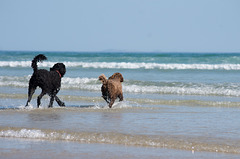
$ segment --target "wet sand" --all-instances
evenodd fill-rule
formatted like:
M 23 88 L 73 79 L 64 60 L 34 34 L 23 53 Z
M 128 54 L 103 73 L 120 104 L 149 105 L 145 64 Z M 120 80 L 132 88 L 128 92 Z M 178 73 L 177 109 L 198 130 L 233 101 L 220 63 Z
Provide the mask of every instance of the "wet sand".
M 171 149 L 159 148 L 141 147 L 120 145 L 110 144 L 85 144 L 76 142 L 56 141 L 23 139 L 7 138 L 0 138 L 0 157 L 7 159 L 40 159 L 44 158 L 61 159 L 70 159 L 81 158 L 88 159 L 97 158 L 112 159 L 110 158 L 119 159 L 123 158 L 128 159 L 157 159 L 161 158 L 168 159 L 186 159 L 190 158 L 219 159 L 225 159 L 232 158 L 230 159 L 239 158 L 239 155 L 234 154 L 230 154 L 210 152 L 199 152 Z

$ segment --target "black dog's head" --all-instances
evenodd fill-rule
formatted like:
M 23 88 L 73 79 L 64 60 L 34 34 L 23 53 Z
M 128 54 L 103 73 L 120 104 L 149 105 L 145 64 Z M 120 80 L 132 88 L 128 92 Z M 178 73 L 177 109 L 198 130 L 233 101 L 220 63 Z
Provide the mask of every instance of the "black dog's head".
M 62 63 L 56 63 L 51 69 L 50 67 L 50 71 L 59 71 L 59 73 L 61 74 L 62 78 L 66 72 L 66 69 L 64 64 Z

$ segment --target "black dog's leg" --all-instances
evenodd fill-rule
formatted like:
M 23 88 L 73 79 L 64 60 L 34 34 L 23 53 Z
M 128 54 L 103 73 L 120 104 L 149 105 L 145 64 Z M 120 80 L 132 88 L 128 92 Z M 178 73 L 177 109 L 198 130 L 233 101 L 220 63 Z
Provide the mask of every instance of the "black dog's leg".
M 55 99 L 59 106 L 63 107 L 64 105 L 65 107 L 65 103 L 60 100 L 56 95 L 55 98 Z
M 53 107 L 53 103 L 55 96 L 53 95 L 49 96 L 51 97 L 50 100 L 49 107 L 48 105 L 49 109 L 51 107 Z
M 33 87 L 29 86 L 28 93 L 28 98 L 27 102 L 25 106 L 26 108 L 29 104 L 29 102 L 30 102 L 35 91 L 36 87 Z
M 40 107 L 42 97 L 46 94 L 43 90 L 39 96 L 38 95 L 37 102 L 37 106 L 39 109 L 39 105 Z

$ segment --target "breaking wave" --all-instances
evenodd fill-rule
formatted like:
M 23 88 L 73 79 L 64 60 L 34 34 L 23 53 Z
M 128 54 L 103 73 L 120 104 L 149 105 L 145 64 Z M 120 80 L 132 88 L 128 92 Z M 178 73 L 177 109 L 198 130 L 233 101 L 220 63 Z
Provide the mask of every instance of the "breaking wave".
M 123 84 L 123 91 L 129 93 L 143 93 L 166 94 L 189 95 L 202 95 L 209 96 L 207 95 L 228 96 L 233 96 L 237 97 L 240 96 L 240 84 L 238 83 L 193 83 L 171 82 L 155 82 L 126 80 Z M 101 91 L 101 82 L 99 82 L 97 78 L 81 78 L 77 77 L 77 78 L 64 77 L 62 80 L 62 89 L 70 89 L 92 91 Z M 0 87 L 15 87 L 28 88 L 28 82 L 31 76 L 28 76 L 19 77 L 17 76 L 0 76 Z
M 143 62 L 139 63 L 125 62 L 63 62 L 66 66 L 67 67 L 76 67 L 87 68 L 91 68 L 118 69 L 149 69 L 170 70 L 240 70 L 240 64 L 188 64 L 168 63 L 167 64 L 161 63 L 147 63 Z M 0 67 L 30 67 L 31 65 L 31 61 L 0 61 Z M 45 61 L 43 63 L 39 63 L 38 66 L 41 67 L 51 67 L 57 62 L 53 62 Z
M 192 151 L 194 150 L 199 151 L 222 152 L 225 153 L 235 153 L 240 154 L 240 147 L 235 145 L 230 145 L 222 141 L 214 142 L 208 142 L 208 140 L 204 138 L 201 139 L 189 138 L 182 139 L 182 137 L 161 136 L 161 135 L 157 136 L 145 135 L 135 135 L 118 133 L 110 132 L 74 132 L 62 130 L 37 129 L 19 128 L 0 127 L 0 137 L 26 138 L 29 139 L 53 140 L 73 141 L 84 143 L 94 143 L 113 144 L 117 144 L 134 146 L 155 147 L 167 148 L 182 149 Z

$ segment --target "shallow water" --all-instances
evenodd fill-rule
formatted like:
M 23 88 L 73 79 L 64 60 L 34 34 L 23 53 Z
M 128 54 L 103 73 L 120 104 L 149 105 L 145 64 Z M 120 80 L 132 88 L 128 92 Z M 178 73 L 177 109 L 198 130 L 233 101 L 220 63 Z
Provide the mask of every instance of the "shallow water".
M 86 144 L 74 142 L 57 141 L 41 140 L 20 139 L 4 138 L 0 138 L 1 157 L 12 159 L 19 159 L 34 158 L 38 159 L 47 158 L 54 158 L 63 159 L 67 158 L 69 159 L 82 158 L 86 159 L 99 158 L 111 159 L 109 158 L 120 159 L 124 158 L 127 159 L 133 159 L 137 158 L 146 159 L 157 159 L 161 158 L 168 159 L 177 159 L 182 158 L 186 159 L 191 158 L 220 159 L 233 158 L 237 158 L 240 156 L 233 154 L 225 154 L 221 153 L 185 151 L 181 150 L 176 150 L 161 148 L 138 147 L 134 146 L 129 146 L 110 144 Z
M 0 111 L 1 120 L 0 123 L 0 136 L 5 137 L 11 137 L 37 139 L 76 141 L 82 143 L 93 143 L 116 144 L 135 146 L 170 148 L 188 150 L 233 153 L 240 153 L 239 127 L 235 126 L 240 122 L 238 118 L 240 109 L 232 108 L 204 107 L 178 106 L 166 106 L 144 107 L 127 105 L 130 103 L 124 102 L 115 104 L 113 109 L 91 105 L 86 109 L 87 105 L 60 108 L 56 107 L 52 109 L 44 108 L 38 109 L 34 108 L 22 109 L 24 108 L 14 109 L 4 109 Z
M 45 53 L 49 60 L 39 64 L 40 68 L 48 69 L 56 62 L 64 62 L 67 67 L 67 73 L 62 79 L 62 88 L 58 95 L 65 103 L 66 107 L 59 107 L 54 101 L 54 107 L 48 110 L 49 97 L 45 96 L 39 109 L 36 108 L 36 97 L 41 92 L 39 88 L 35 93 L 29 107 L 25 108 L 27 97 L 28 80 L 30 79 L 32 72 L 30 65 L 35 53 L 31 52 L 1 52 L 0 57 L 0 138 L 1 142 L 0 153 L 9 158 L 14 158 L 18 157 L 27 158 L 32 155 L 45 155 L 41 152 L 47 151 L 46 147 L 50 147 L 48 155 L 58 158 L 64 158 L 65 154 L 75 158 L 81 154 L 86 158 L 120 158 L 121 154 L 126 158 L 170 158 L 239 158 L 240 152 L 240 117 L 240 90 L 240 84 L 238 83 L 240 66 L 240 54 L 152 54 L 122 53 L 118 54 L 96 53 Z M 108 77 L 115 72 L 121 72 L 124 77 L 123 87 L 124 101 L 115 103 L 110 110 L 101 96 L 101 84 L 98 80 L 98 76 L 104 72 Z M 18 142 L 19 146 L 14 145 Z

